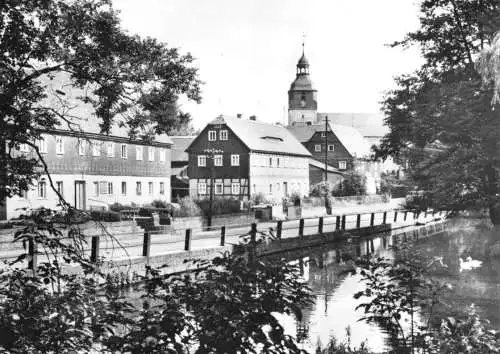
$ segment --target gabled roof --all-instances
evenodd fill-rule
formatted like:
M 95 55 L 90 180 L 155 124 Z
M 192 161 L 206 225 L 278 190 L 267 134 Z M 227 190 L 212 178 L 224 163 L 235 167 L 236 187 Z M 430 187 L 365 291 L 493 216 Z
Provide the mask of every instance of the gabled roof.
M 371 153 L 371 148 L 369 142 L 361 135 L 359 131 L 352 127 L 343 125 L 329 123 L 329 128 L 328 130 L 333 132 L 348 151 L 353 157 L 363 158 L 364 157 L 369 157 Z M 325 131 L 325 125 L 323 124 L 305 125 L 299 124 L 291 126 L 287 128 L 300 142 L 305 142 L 309 141 L 315 132 Z
M 311 158 L 310 160 L 309 158 L 309 164 L 320 169 L 324 171 L 325 170 L 325 166 L 324 162 L 321 162 L 317 160 Z M 327 165 L 327 171 L 330 172 L 340 174 L 342 175 L 344 173 L 342 172 L 330 165 Z
M 173 143 L 171 161 L 188 161 L 188 155 L 185 151 L 187 148 L 196 137 L 197 136 L 169 136 Z
M 222 116 L 219 117 L 207 124 L 209 125 L 226 124 L 231 131 L 237 136 L 250 151 L 257 151 L 290 155 L 311 156 L 308 150 L 283 126 L 270 124 L 258 121 Z M 206 130 L 205 128 L 202 133 Z
M 381 137 L 385 135 L 389 132 L 389 128 L 384 125 L 384 118 L 382 114 L 376 113 L 318 113 L 318 121 L 323 121 L 327 115 L 332 124 L 336 124 L 350 126 L 358 130 L 362 136 L 368 137 Z

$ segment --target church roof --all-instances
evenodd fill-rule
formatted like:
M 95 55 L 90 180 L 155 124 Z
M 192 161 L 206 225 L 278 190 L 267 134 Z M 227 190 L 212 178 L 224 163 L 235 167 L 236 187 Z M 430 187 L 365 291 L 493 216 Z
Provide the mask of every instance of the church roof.
M 209 123 L 209 125 L 220 124 L 226 124 L 237 137 L 252 151 L 259 151 L 284 154 L 288 155 L 311 156 L 310 152 L 283 126 L 270 124 L 258 121 L 222 116 L 220 116 Z
M 312 81 L 309 75 L 303 75 L 305 74 L 301 75 L 297 75 L 296 79 L 293 81 L 290 87 L 290 91 L 316 91 L 316 90 Z
M 371 152 L 371 147 L 367 140 L 353 127 L 342 125 L 329 123 L 329 131 L 333 132 L 348 151 L 353 157 L 366 158 L 370 156 Z M 313 125 L 293 125 L 286 128 L 301 142 L 305 142 L 309 141 L 315 132 L 325 131 L 325 124 L 315 124 Z
M 298 62 L 297 66 L 300 67 L 305 67 L 309 66 L 309 63 L 306 57 L 305 56 L 304 52 Z
M 335 124 L 350 126 L 354 128 L 360 132 L 363 137 L 382 137 L 389 132 L 389 128 L 384 125 L 384 119 L 382 114 L 374 113 L 318 113 L 318 121 L 323 121 L 326 115 L 332 123 Z

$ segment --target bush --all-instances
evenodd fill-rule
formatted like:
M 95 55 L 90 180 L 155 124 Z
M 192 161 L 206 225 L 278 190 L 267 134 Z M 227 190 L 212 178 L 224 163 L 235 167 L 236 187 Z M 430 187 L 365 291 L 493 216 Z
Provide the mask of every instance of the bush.
M 252 196 L 251 201 L 252 205 L 264 204 L 268 202 L 267 198 L 266 197 L 263 193 L 257 193 Z
M 116 212 L 120 212 L 122 210 L 127 210 L 132 208 L 132 206 L 124 205 L 120 203 L 116 202 L 110 205 L 109 206 L 109 210 Z
M 220 215 L 224 214 L 237 213 L 241 211 L 240 204 L 240 200 L 235 198 L 215 198 L 212 202 L 212 215 Z M 210 200 L 204 199 L 196 202 L 206 216 L 210 211 Z
M 94 210 L 90 212 L 90 216 L 92 220 L 97 221 L 101 221 L 114 222 L 121 221 L 121 217 L 120 213 L 112 211 L 100 211 Z
M 334 187 L 331 183 L 322 181 L 312 186 L 311 190 L 310 195 L 314 197 L 323 197 L 332 195 L 333 189 L 334 191 Z
M 172 208 L 171 204 L 163 200 L 157 199 L 155 200 L 153 200 L 153 202 L 151 204 L 152 207 L 156 208 L 167 209 L 171 210 Z
M 174 216 L 177 217 L 181 217 L 200 216 L 202 215 L 202 211 L 198 205 L 191 197 L 187 196 L 182 198 L 181 197 L 178 201 L 179 206 L 180 204 L 180 209 L 175 209 L 174 212 Z
M 334 191 L 333 189 L 332 195 L 340 197 L 347 196 L 355 196 L 366 195 L 366 177 L 355 172 L 352 171 L 345 174 L 342 181 Z

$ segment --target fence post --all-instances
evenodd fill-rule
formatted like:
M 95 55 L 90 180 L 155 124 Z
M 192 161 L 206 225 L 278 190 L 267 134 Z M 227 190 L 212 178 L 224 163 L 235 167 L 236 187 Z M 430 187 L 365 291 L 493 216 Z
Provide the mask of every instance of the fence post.
M 93 263 L 97 263 L 99 259 L 100 243 L 100 236 L 92 236 L 91 243 L 91 262 Z
M 257 227 L 256 223 L 252 223 L 251 226 L 250 239 L 253 247 L 254 244 L 255 246 L 256 240 L 257 231 Z
M 226 227 L 224 226 L 222 226 L 221 229 L 221 233 L 220 246 L 225 246 Z
M 359 214 L 357 215 L 356 228 L 359 229 L 361 225 L 361 214 Z
M 345 231 L 346 227 L 346 217 L 344 214 L 342 217 L 342 226 L 341 226 L 343 231 Z
M 397 221 L 398 212 L 396 211 L 394 211 L 394 223 L 398 222 Z
M 383 215 L 383 224 L 385 225 L 387 222 L 387 212 L 384 212 Z
M 299 221 L 299 237 L 303 237 L 304 235 L 304 219 L 301 218 Z
M 425 210 L 424 219 L 427 219 L 428 212 L 427 209 Z
M 185 245 L 184 250 L 186 251 L 190 251 L 191 249 L 191 243 L 192 229 L 186 229 L 185 232 Z
M 321 234 L 323 234 L 323 221 L 324 221 L 323 217 L 319 217 L 318 229 L 318 233 Z
M 283 221 L 281 220 L 280 219 L 277 223 L 277 238 L 280 239 L 282 238 L 282 227 Z
M 336 229 L 337 231 L 340 230 L 341 222 L 341 218 L 342 217 L 338 216 L 336 218 Z
M 37 245 L 36 241 L 32 238 L 30 238 L 28 244 L 29 259 L 28 266 L 31 271 L 32 271 L 33 277 L 37 277 Z
M 143 257 L 148 257 L 149 259 L 151 247 L 151 235 L 149 231 L 145 231 L 144 233 L 143 246 L 143 254 L 142 252 Z
M 376 213 L 371 213 L 370 222 L 370 226 L 372 227 L 374 226 L 375 214 Z

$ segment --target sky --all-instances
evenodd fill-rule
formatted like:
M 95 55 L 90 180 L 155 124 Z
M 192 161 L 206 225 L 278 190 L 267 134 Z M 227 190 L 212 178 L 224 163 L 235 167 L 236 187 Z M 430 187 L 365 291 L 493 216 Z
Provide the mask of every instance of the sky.
M 302 42 L 305 41 L 305 54 L 309 61 L 311 77 L 318 91 L 318 112 L 379 112 L 384 91 L 394 87 L 394 76 L 416 69 L 422 62 L 417 49 L 388 48 L 387 44 L 403 38 L 406 33 L 418 28 L 418 0 L 182 0 L 113 0 L 114 7 L 120 11 L 122 26 L 132 34 L 153 37 L 194 56 L 200 78 L 204 83 L 202 87 L 202 104 L 181 100 L 182 109 L 192 114 L 194 127 L 200 128 L 220 114 L 234 116 L 240 112 L 245 117 L 256 115 L 258 120 L 271 123 L 284 122 L 287 116 L 287 92 L 295 76 L 296 64 L 302 52 Z

